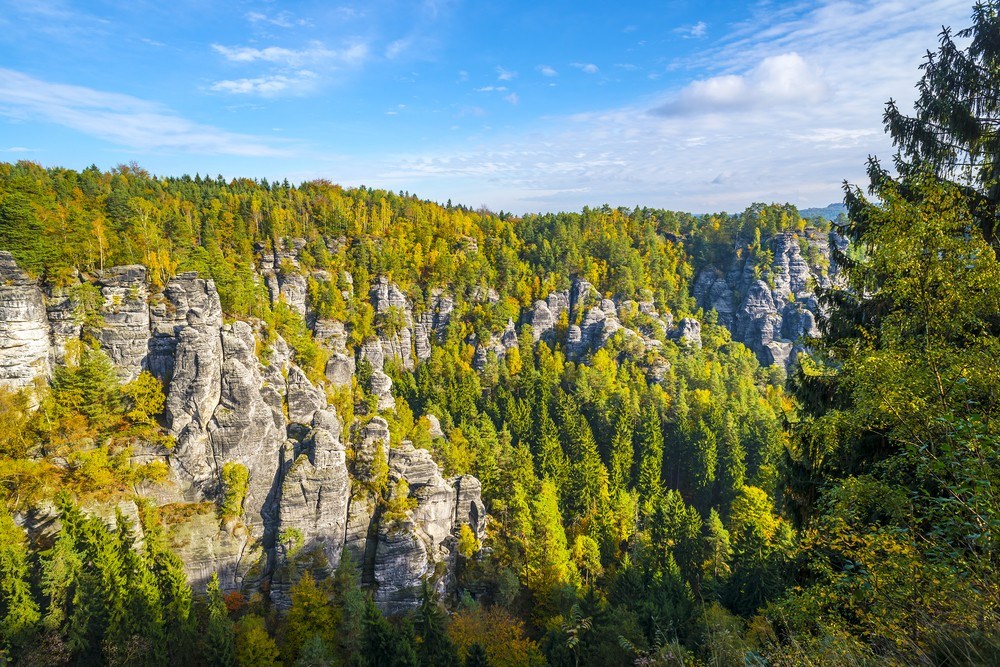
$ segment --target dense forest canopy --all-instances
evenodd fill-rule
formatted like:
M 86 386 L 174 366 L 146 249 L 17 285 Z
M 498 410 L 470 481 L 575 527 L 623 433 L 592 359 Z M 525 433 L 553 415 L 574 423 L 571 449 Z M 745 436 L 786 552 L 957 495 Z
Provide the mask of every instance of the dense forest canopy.
M 885 123 L 899 151 L 895 178 L 872 160 L 870 193 L 846 186 L 847 217 L 803 219 L 793 205 L 754 204 L 741 213 L 698 215 L 637 207 L 517 216 L 420 200 L 414 195 L 314 181 L 299 184 L 151 175 L 135 164 L 76 171 L 24 162 L 0 164 L 0 248 L 51 294 L 69 292 L 81 334 L 45 382 L 0 395 L 0 664 L 417 665 L 593 665 L 996 664 L 1000 659 L 998 379 L 1000 359 L 1000 269 L 996 239 L 995 56 L 997 5 L 978 3 L 964 50 L 945 31 L 939 51 L 928 57 L 914 119 L 889 104 Z M 164 418 L 165 385 L 147 371 L 124 383 L 100 343 L 104 298 L 96 284 L 109 268 L 133 263 L 147 266 L 152 299 L 179 273 L 213 279 L 227 322 L 251 322 L 262 366 L 282 340 L 346 425 L 349 457 L 357 457 L 357 427 L 378 414 L 386 419 L 393 447 L 406 440 L 429 452 L 445 474 L 477 476 L 489 518 L 481 540 L 466 524 L 457 537 L 457 565 L 446 597 L 425 584 L 419 608 L 385 618 L 349 555 L 330 573 L 288 533 L 278 537 L 289 555 L 271 581 L 290 582 L 289 607 L 274 605 L 266 585 L 227 590 L 215 576 L 194 592 L 171 545 L 171 531 L 186 514 L 212 512 L 226 529 L 238 524 L 247 490 L 247 468 L 223 465 L 218 496 L 200 504 L 159 506 L 148 490 L 171 475 L 165 463 L 131 456 L 140 445 L 169 455 L 177 443 Z M 696 277 L 707 270 L 773 285 L 774 239 L 791 239 L 811 270 L 825 276 L 832 267 L 816 246 L 832 232 L 850 243 L 832 245 L 838 278 L 817 286 L 822 337 L 806 340 L 790 368 L 768 367 L 692 294 Z M 349 351 L 408 326 L 405 312 L 373 309 L 368 288 L 382 277 L 398 287 L 418 314 L 451 294 L 455 310 L 429 354 L 412 367 L 387 361 L 395 406 L 381 407 L 363 356 L 347 388 L 330 386 L 324 373 L 333 351 L 316 334 L 316 321 L 343 322 Z M 568 331 L 582 322 L 563 310 L 550 338 L 534 337 L 528 314 L 536 302 L 584 281 L 615 309 L 625 329 L 581 355 L 571 354 Z M 364 484 L 387 525 L 404 524 L 416 506 L 403 479 L 390 484 L 387 461 L 375 459 Z M 260 270 L 272 269 L 304 277 L 306 315 L 271 294 Z M 477 348 L 516 322 L 517 345 L 477 363 Z M 698 344 L 656 322 L 698 322 Z M 115 509 L 123 500 L 136 501 L 135 521 Z M 59 523 L 39 530 L 38 517 L 47 513 Z

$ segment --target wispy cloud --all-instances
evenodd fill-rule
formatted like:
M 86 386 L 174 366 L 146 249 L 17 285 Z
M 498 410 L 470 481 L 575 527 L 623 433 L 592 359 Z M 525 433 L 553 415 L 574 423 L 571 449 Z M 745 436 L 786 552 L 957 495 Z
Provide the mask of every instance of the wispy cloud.
M 497 79 L 501 81 L 508 81 L 512 80 L 518 76 L 518 72 L 508 70 L 501 66 L 496 66 L 497 75 Z
M 505 86 L 497 86 L 490 85 L 473 89 L 477 92 L 504 92 L 509 89 Z
M 708 26 L 704 21 L 700 21 L 692 25 L 683 26 L 675 29 L 674 33 L 681 35 L 684 39 L 701 39 L 707 36 Z
M 32 148 L 17 146 L 11 146 L 11 147 L 0 149 L 0 152 L 11 153 L 24 153 L 35 152 L 38 150 Z
M 279 46 L 257 47 L 243 46 L 235 47 L 213 44 L 212 49 L 230 63 L 247 66 L 264 64 L 266 71 L 250 76 L 215 81 L 208 87 L 211 91 L 230 94 L 272 97 L 283 95 L 301 95 L 313 92 L 321 85 L 323 73 L 327 75 L 338 70 L 361 66 L 369 57 L 368 43 L 356 41 L 338 49 L 332 49 L 319 41 L 314 41 L 302 48 L 295 49 Z M 404 49 L 405 45 L 399 44 L 388 48 Z
M 127 95 L 102 91 L 80 86 L 47 82 L 13 70 L 0 68 L 0 113 L 15 119 L 41 119 L 117 145 L 145 151 L 180 151 L 207 155 L 219 154 L 249 157 L 273 157 L 290 155 L 292 151 L 255 136 L 229 132 L 218 127 L 196 123 L 161 105 Z
M 310 92 L 315 86 L 317 75 L 309 70 L 301 70 L 289 76 L 279 74 L 267 76 L 229 80 L 223 80 L 213 83 L 210 89 L 214 91 L 235 94 L 253 94 L 270 97 L 284 93 L 303 94 Z
M 387 187 L 397 183 L 412 190 L 418 183 L 433 197 L 443 184 L 448 197 L 485 202 L 495 208 L 523 211 L 579 208 L 583 204 L 648 205 L 695 211 L 740 210 L 753 201 L 790 201 L 806 205 L 822 205 L 841 198 L 841 181 L 864 182 L 867 154 L 891 155 L 892 147 L 880 123 L 885 101 L 893 96 L 905 108 L 913 98 L 924 51 L 935 46 L 941 24 L 959 28 L 970 24 L 968 0 L 927 0 L 919 4 L 896 0 L 819 0 L 778 11 L 769 3 L 746 24 L 732 27 L 707 49 L 675 70 L 692 72 L 688 81 L 664 91 L 658 101 L 551 119 L 530 133 L 513 134 L 480 145 L 469 143 L 433 153 L 393 156 L 381 175 Z
M 413 46 L 413 40 L 410 38 L 401 38 L 390 43 L 385 50 L 385 57 L 390 60 L 398 57 L 408 51 Z
M 520 101 L 520 96 L 516 93 L 511 93 L 503 98 L 505 101 L 513 105 L 517 105 Z
M 357 64 L 365 60 L 369 52 L 367 44 L 363 42 L 355 42 L 342 49 L 336 50 L 327 47 L 321 42 L 315 41 L 301 49 L 290 49 L 285 47 L 273 46 L 263 48 L 249 47 L 229 47 L 217 44 L 212 45 L 213 50 L 222 55 L 226 60 L 236 63 L 249 63 L 262 62 L 293 67 L 299 67 L 303 65 L 327 62 L 332 63 Z
M 599 67 L 592 63 L 588 63 L 574 62 L 569 66 L 579 69 L 583 72 L 587 74 L 595 74 L 599 72 Z
M 312 24 L 308 19 L 301 18 L 297 18 L 291 13 L 287 11 L 282 11 L 275 14 L 268 14 L 263 12 L 251 11 L 246 14 L 246 19 L 252 23 L 261 24 L 265 24 L 287 29 L 302 26 L 307 26 Z
M 549 77 L 554 77 L 558 76 L 558 72 L 552 67 L 548 65 L 538 65 L 536 68 L 537 71 L 544 76 Z

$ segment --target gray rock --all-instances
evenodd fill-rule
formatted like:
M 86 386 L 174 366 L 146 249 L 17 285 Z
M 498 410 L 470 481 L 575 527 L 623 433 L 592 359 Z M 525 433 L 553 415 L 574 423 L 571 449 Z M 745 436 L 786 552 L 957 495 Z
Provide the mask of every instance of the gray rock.
M 100 286 L 104 301 L 101 311 L 104 326 L 97 332 L 97 339 L 116 367 L 123 381 L 134 380 L 146 366 L 151 332 L 145 267 L 141 265 L 112 267 L 100 275 Z
M 429 423 L 429 433 L 432 438 L 444 438 L 445 436 L 441 426 L 440 421 L 435 415 L 431 414 L 424 415 Z
M 394 481 L 405 479 L 409 485 L 411 492 L 416 488 L 422 486 L 442 486 L 446 484 L 429 450 L 414 448 L 410 441 L 404 441 L 401 447 L 390 449 L 389 456 L 390 477 Z
M 273 526 L 276 516 L 276 501 L 275 476 L 281 467 L 281 452 L 285 437 L 284 430 L 274 423 L 270 406 L 266 403 L 259 389 L 262 383 L 258 363 L 254 354 L 254 338 L 252 328 L 242 321 L 223 327 L 221 334 L 224 359 L 221 376 L 221 388 L 219 401 L 207 430 L 212 449 L 212 458 L 205 463 L 208 467 L 220 466 L 228 460 L 245 465 L 250 475 L 248 491 L 244 505 L 245 521 L 254 526 Z
M 306 316 L 307 282 L 305 276 L 298 273 L 281 271 L 277 277 L 279 299 L 283 301 L 293 310 L 303 316 Z
M 374 562 L 375 600 L 386 614 L 393 615 L 404 613 L 415 609 L 419 602 L 423 579 L 430 571 L 426 547 L 412 522 L 406 522 L 400 525 L 387 528 L 383 526 L 379 530 Z
M 302 424 L 310 424 L 316 411 L 326 407 L 327 403 L 324 392 L 312 384 L 301 369 L 293 365 L 288 370 L 286 383 L 287 391 L 288 418 L 290 422 Z
M 82 331 L 82 318 L 77 315 L 77 304 L 72 298 L 72 291 L 70 287 L 47 285 L 45 298 L 46 314 L 48 320 L 50 339 L 50 367 L 66 363 L 67 344 L 80 339 Z M 74 284 L 79 286 L 79 278 L 75 275 Z
M 486 510 L 481 498 L 481 484 L 475 476 L 465 475 L 454 479 L 453 484 L 455 491 L 456 500 L 454 524 L 456 530 L 462 524 L 468 524 L 473 530 L 477 537 L 481 537 L 485 534 L 486 520 Z
M 533 338 L 535 342 L 543 339 L 547 340 L 552 338 L 556 321 L 548 305 L 545 301 L 539 300 L 535 302 L 529 321 L 532 327 Z
M 355 467 L 354 471 L 355 477 L 363 481 L 371 481 L 371 463 L 375 457 L 377 449 L 381 449 L 384 456 L 388 459 L 390 436 L 388 424 L 384 418 L 374 417 L 360 430 L 360 441 L 355 453 Z
M 363 360 L 368 362 L 374 370 L 382 371 L 384 367 L 385 354 L 384 354 L 381 340 L 377 339 L 369 339 L 363 343 L 359 352 L 359 361 Z
M 147 364 L 150 371 L 161 380 L 168 381 L 173 373 L 177 346 L 180 331 L 188 326 L 222 327 L 222 309 L 214 281 L 200 279 L 195 271 L 177 275 L 166 284 L 162 295 L 150 299 L 150 325 L 152 336 L 149 342 Z
M 281 489 L 279 531 L 296 530 L 303 536 L 303 550 L 322 553 L 329 573 L 338 566 L 346 538 L 351 486 L 344 450 L 339 438 L 341 427 L 335 413 L 328 410 L 316 411 L 313 428 L 306 440 L 306 452 L 300 455 L 286 473 Z M 291 602 L 284 587 L 274 587 L 272 599 L 282 608 Z M 287 554 L 281 553 L 281 558 L 287 561 Z
M 202 503 L 194 506 L 195 512 L 170 528 L 169 547 L 181 560 L 193 588 L 200 592 L 204 590 L 213 574 L 218 574 L 221 587 L 225 592 L 253 586 L 260 575 L 253 575 L 255 571 L 263 572 L 262 564 L 266 556 L 259 542 L 248 527 L 238 522 L 228 526 L 221 526 L 213 503 Z
M 378 396 L 378 410 L 391 410 L 395 408 L 395 400 L 391 392 L 392 384 L 391 378 L 382 371 L 377 370 L 372 373 L 370 389 L 373 395 Z
M 43 294 L 36 281 L 32 280 L 18 268 L 11 254 L 6 251 L 0 251 L 0 385 L 18 389 L 31 385 L 36 378 L 45 378 L 50 374 L 49 355 L 49 332 L 47 316 Z
M 689 346 L 697 348 L 701 348 L 702 344 L 701 335 L 701 325 L 698 320 L 691 318 L 684 318 L 679 321 L 676 337 L 682 343 Z
M 347 335 L 344 323 L 333 320 L 315 320 L 313 327 L 314 337 L 336 353 L 346 355 L 347 351 Z
M 569 290 L 563 290 L 550 293 L 546 300 L 547 305 L 554 319 L 554 322 L 558 320 L 561 314 L 565 312 L 568 316 L 570 308 L 570 294 Z
M 327 363 L 325 374 L 328 380 L 335 386 L 350 386 L 352 378 L 356 369 L 354 359 L 344 353 L 336 352 L 335 351 Z

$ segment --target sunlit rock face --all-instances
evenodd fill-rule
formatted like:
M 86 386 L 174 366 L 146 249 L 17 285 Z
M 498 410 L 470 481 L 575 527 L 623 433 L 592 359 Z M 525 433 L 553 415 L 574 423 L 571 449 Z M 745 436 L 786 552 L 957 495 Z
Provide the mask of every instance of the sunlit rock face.
M 744 344 L 754 352 L 762 364 L 789 367 L 806 347 L 808 339 L 819 335 L 817 320 L 821 314 L 814 289 L 830 287 L 837 278 L 837 269 L 831 254 L 831 246 L 843 246 L 845 240 L 833 234 L 827 236 L 809 233 L 784 232 L 775 235 L 767 242 L 774 259 L 765 267 L 757 266 L 753 259 L 738 258 L 728 267 L 707 266 L 699 272 L 692 286 L 692 294 L 701 308 L 717 312 L 718 323 L 729 329 L 734 339 Z M 803 255 L 803 248 L 810 252 L 814 265 Z
M 62 286 L 43 285 L 22 271 L 9 253 L 0 252 L 0 384 L 17 389 L 46 381 L 86 334 L 96 340 L 126 383 L 147 369 L 165 385 L 164 426 L 174 445 L 136 442 L 131 456 L 138 465 L 160 460 L 170 469 L 166 481 L 143 483 L 137 493 L 168 509 L 167 541 L 183 561 L 192 584 L 200 590 L 217 573 L 224 590 L 249 589 L 266 582 L 279 609 L 289 606 L 295 559 L 304 556 L 331 574 L 347 550 L 386 612 L 394 613 L 415 607 L 425 578 L 441 589 L 451 581 L 458 533 L 464 523 L 483 535 L 485 514 L 478 481 L 470 477 L 445 479 L 429 452 L 409 444 L 391 448 L 388 421 L 372 414 L 346 425 L 327 403 L 327 390 L 352 386 L 359 363 L 368 363 L 376 410 L 389 411 L 396 407 L 387 363 L 411 369 L 444 334 L 455 304 L 450 296 L 436 291 L 417 318 L 405 294 L 385 278 L 375 280 L 369 294 L 376 317 L 377 335 L 353 350 L 348 345 L 350 331 L 339 321 L 318 319 L 309 309 L 307 284 L 294 259 L 302 244 L 292 243 L 291 248 L 261 258 L 258 278 L 271 289 L 271 299 L 300 313 L 315 331 L 315 340 L 330 352 L 321 386 L 295 363 L 295 351 L 273 331 L 263 343 L 261 322 L 225 320 L 215 282 L 182 272 L 154 291 L 143 265 L 115 266 L 87 279 L 75 273 Z M 408 492 L 414 507 L 400 520 L 383 520 L 384 500 L 373 489 L 376 459 L 387 468 L 392 493 Z M 234 516 L 219 513 L 236 469 L 245 478 Z M 495 350 L 502 352 L 518 344 L 513 321 L 494 338 Z M 93 302 L 91 317 L 84 325 L 77 297 L 83 288 Z M 435 437 L 446 437 L 438 422 L 430 419 Z M 498 298 L 494 292 L 484 291 L 483 299 Z
M 38 284 L 20 269 L 9 252 L 0 251 L 0 386 L 16 389 L 30 386 L 38 378 L 46 378 L 50 372 L 50 332 L 43 293 Z

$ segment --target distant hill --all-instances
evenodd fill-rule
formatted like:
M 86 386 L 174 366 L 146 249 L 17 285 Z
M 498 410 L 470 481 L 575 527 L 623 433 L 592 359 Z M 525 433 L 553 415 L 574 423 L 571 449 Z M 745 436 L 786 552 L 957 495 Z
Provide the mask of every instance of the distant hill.
M 812 218 L 824 218 L 831 221 L 836 219 L 840 213 L 846 214 L 846 206 L 842 203 L 832 203 L 824 207 L 805 208 L 799 210 L 800 216 L 807 219 Z

